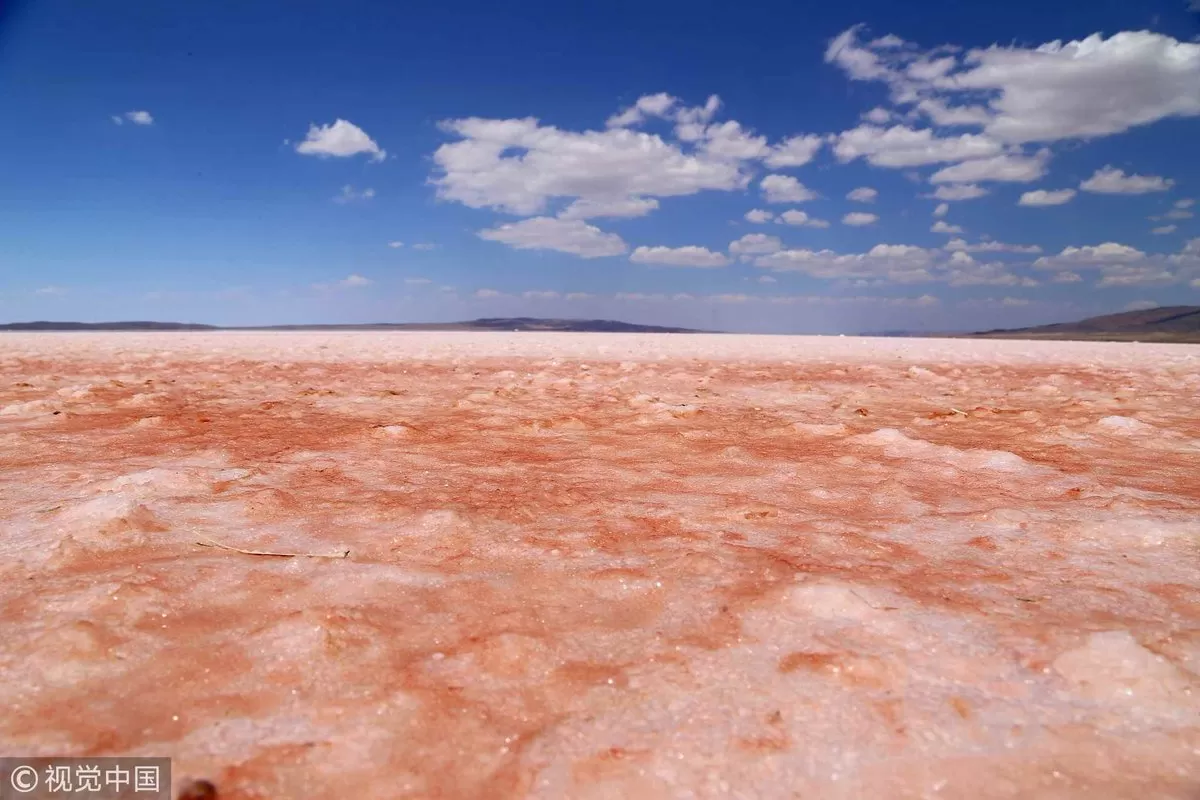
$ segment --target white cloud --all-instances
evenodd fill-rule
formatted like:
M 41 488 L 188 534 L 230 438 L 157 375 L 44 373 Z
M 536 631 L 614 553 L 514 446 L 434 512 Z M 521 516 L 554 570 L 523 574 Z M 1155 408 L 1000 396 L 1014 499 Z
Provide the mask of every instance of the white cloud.
M 1057 255 L 1038 258 L 1033 263 L 1034 269 L 1059 270 L 1097 270 L 1101 277 L 1096 285 L 1101 288 L 1118 286 L 1161 285 L 1172 283 L 1185 276 L 1184 272 L 1177 275 L 1168 268 L 1168 264 L 1174 263 L 1186 268 L 1186 250 L 1173 261 L 1157 256 L 1151 256 L 1133 247 L 1113 242 L 1109 242 L 1094 246 L 1066 247 Z
M 908 167 L 988 157 L 1000 154 L 1003 148 L 1000 143 L 988 137 L 976 134 L 964 134 L 955 137 L 937 138 L 931 129 L 915 129 L 900 125 L 886 128 L 870 125 L 862 125 L 837 135 L 834 152 L 839 161 L 845 163 L 863 156 L 872 165 L 884 167 Z
M 874 223 L 880 218 L 876 214 L 861 212 L 850 212 L 842 217 L 842 223 L 849 226 L 866 226 Z
M 881 244 L 862 254 L 841 254 L 828 250 L 815 251 L 804 249 L 790 249 L 759 256 L 754 262 L 757 266 L 777 272 L 799 272 L 813 277 L 825 279 L 874 279 L 900 283 L 923 282 L 935 280 L 931 270 L 937 252 L 914 246 Z
M 566 299 L 569 301 L 575 301 L 591 299 L 595 296 L 589 293 L 581 292 L 574 292 L 566 294 Z
M 1096 246 L 1066 247 L 1058 255 L 1040 257 L 1032 263 L 1035 268 L 1056 269 L 1061 267 L 1080 268 L 1102 267 L 1113 264 L 1127 264 L 1140 262 L 1146 259 L 1146 254 L 1138 249 L 1118 243 L 1108 242 Z
M 340 286 L 348 288 L 357 288 L 372 285 L 373 281 L 367 278 L 357 274 L 351 274 L 339 282 Z
M 880 45 L 881 39 L 862 43 L 859 25 L 834 38 L 826 52 L 825 61 L 839 65 L 853 80 L 881 81 L 889 86 L 892 101 L 924 113 L 940 125 L 976 125 L 991 139 L 1012 143 L 1092 138 L 1113 134 L 1170 117 L 1200 116 L 1200 44 L 1183 42 L 1149 31 L 1127 31 L 1105 38 L 1099 33 L 1071 42 L 1052 41 L 1034 48 L 995 46 L 963 52 L 958 48 L 946 47 L 925 53 L 911 44 L 900 48 Z M 986 106 L 953 106 L 959 95 L 973 102 L 986 97 Z
M 1038 282 L 1031 278 L 1019 276 L 1009 271 L 1007 266 L 999 262 L 980 263 L 964 252 L 959 251 L 953 254 L 948 265 L 948 270 L 944 276 L 949 286 L 1017 286 L 1030 287 L 1037 286 Z
M 771 211 L 755 209 L 748 212 L 744 215 L 744 219 L 752 223 L 761 224 L 769 222 L 775 219 L 775 215 Z
M 1173 224 L 1157 227 L 1156 227 L 1151 230 L 1151 234 L 1164 235 L 1174 233 L 1177 229 L 1177 225 Z
M 1071 271 L 1057 272 L 1051 279 L 1051 282 L 1064 284 L 1081 282 L 1084 279 L 1079 274 Z
M 1038 190 L 1022 193 L 1017 205 L 1026 206 L 1041 207 L 1062 205 L 1070 201 L 1077 193 L 1075 189 L 1067 189 L 1058 190 Z
M 758 278 L 758 283 L 769 284 L 777 283 L 777 279 L 772 276 L 768 275 L 763 275 Z
M 878 198 L 878 191 L 870 187 L 859 187 L 848 193 L 846 197 L 852 201 L 867 203 L 872 203 Z
M 764 160 L 767 166 L 776 169 L 780 168 L 799 167 L 811 162 L 824 143 L 824 137 L 809 134 L 793 136 L 772 147 Z
M 631 262 L 657 265 L 708 268 L 726 267 L 730 262 L 729 258 L 722 253 L 714 252 L 700 246 L 688 246 L 673 248 L 663 246 L 649 247 L 642 246 L 636 248 L 630 256 Z
M 404 279 L 405 284 L 418 286 L 421 285 L 427 285 L 431 284 L 431 280 L 423 277 L 414 277 Z
M 1200 45 L 1180 42 L 1170 37 L 1146 31 L 1120 32 L 1106 39 L 1097 33 L 1078 41 L 1046 43 L 1035 49 L 995 47 L 969 52 L 964 60 L 971 68 L 948 79 L 947 87 L 953 90 L 998 92 L 989 104 L 995 116 L 984 129 L 993 136 L 1014 143 L 1105 136 L 1169 117 L 1200 115 Z
M 1191 198 L 1184 198 L 1174 202 L 1174 207 L 1178 209 L 1188 209 L 1195 205 L 1195 200 Z
M 115 124 L 120 125 L 127 120 L 136 125 L 148 126 L 153 124 L 154 119 L 150 112 L 143 110 L 138 110 L 134 111 L 129 111 L 119 115 L 113 115 L 111 118 Z
M 367 188 L 360 191 L 355 189 L 352 185 L 344 185 L 340 193 L 333 198 L 333 201 L 340 204 L 345 204 L 360 201 L 369 200 L 375 196 L 375 190 L 372 188 Z
M 828 228 L 831 224 L 825 220 L 813 218 L 803 211 L 792 209 L 782 213 L 776 221 L 781 224 L 786 224 L 796 226 L 802 226 L 816 228 Z
M 949 224 L 943 220 L 939 220 L 934 223 L 930 230 L 935 233 L 954 234 L 960 234 L 964 231 L 960 226 Z
M 373 161 L 382 161 L 386 156 L 386 152 L 359 127 L 343 119 L 338 119 L 333 123 L 325 126 L 311 125 L 304 141 L 297 144 L 295 149 L 298 153 L 326 157 L 348 157 L 360 154 L 370 154 Z
M 492 208 L 520 215 L 539 214 L 553 198 L 587 199 L 599 207 L 630 200 L 648 202 L 648 198 L 691 195 L 704 190 L 728 190 L 744 188 L 750 179 L 737 162 L 702 151 L 686 155 L 679 146 L 647 133 L 618 127 L 602 131 L 573 132 L 542 125 L 535 119 L 491 119 L 471 118 L 442 122 L 442 129 L 461 138 L 457 141 L 441 145 L 433 155 L 438 173 L 432 180 L 441 199 L 459 202 L 473 208 Z
M 66 293 L 66 290 L 62 287 L 50 285 L 38 288 L 34 292 L 34 294 L 46 296 L 61 295 Z
M 558 292 L 549 290 L 531 290 L 522 292 L 522 297 L 526 299 L 539 300 L 550 300 L 557 299 L 561 296 Z
M 1154 301 L 1148 300 L 1141 300 L 1129 303 L 1124 308 L 1125 311 L 1131 311 L 1150 310 L 1160 307 L 1160 304 Z
M 1157 176 L 1144 176 L 1137 174 L 1127 175 L 1120 169 L 1110 166 L 1106 166 L 1095 171 L 1094 175 L 1080 184 L 1082 190 L 1094 193 L 1113 194 L 1130 194 L 1134 195 L 1154 192 L 1167 191 L 1175 181 Z
M 979 106 L 949 106 L 943 101 L 932 98 L 927 98 L 918 102 L 916 108 L 930 118 L 936 125 L 949 127 L 956 126 L 971 126 L 976 127 L 986 125 L 991 118 L 991 112 L 986 108 Z M 949 58 L 942 61 L 954 61 Z
M 982 181 L 1027 182 L 1039 179 L 1046 173 L 1046 165 L 1049 159 L 1049 150 L 1043 150 L 1033 156 L 1028 156 L 1013 154 L 1004 154 L 988 158 L 967 161 L 944 168 L 934 173 L 929 179 L 931 183 L 972 183 Z
M 672 96 L 666 93 L 660 93 L 652 95 L 646 95 L 639 98 L 633 106 L 609 118 L 606 124 L 610 127 L 626 127 L 639 124 L 649 117 L 665 118 L 678 101 Z
M 557 216 L 563 219 L 586 219 L 602 217 L 615 218 L 631 218 L 644 216 L 659 208 L 659 201 L 653 198 L 627 197 L 623 198 L 606 198 L 580 199 L 573 202 Z
M 1179 253 L 1168 256 L 1149 254 L 1130 246 L 1113 242 L 1092 246 L 1066 247 L 1057 255 L 1038 258 L 1033 264 L 1034 268 L 1060 271 L 1095 270 L 1102 276 L 1096 285 L 1101 288 L 1118 286 L 1163 285 L 1187 281 L 1195 276 L 1200 276 L 1200 238 L 1187 243 Z
M 766 203 L 793 203 L 804 202 L 817 198 L 816 193 L 810 190 L 794 177 L 775 174 L 765 176 L 760 183 Z
M 745 235 L 730 244 L 728 249 L 732 253 L 740 255 L 768 254 L 779 251 L 782 247 L 781 240 L 777 237 L 760 233 L 754 233 Z
M 395 249 L 402 248 L 405 244 L 401 241 L 392 241 L 388 242 L 388 247 Z
M 943 202 L 936 207 L 932 213 L 934 217 L 943 217 L 949 212 L 949 203 Z M 939 187 L 943 189 L 948 187 Z
M 1166 213 L 1164 216 L 1167 219 L 1188 219 L 1194 216 L 1192 212 L 1183 208 L 1174 208 Z
M 710 125 L 705 128 L 700 149 L 706 156 L 718 160 L 729 160 L 733 161 L 755 159 L 766 156 L 770 152 L 765 137 L 755 136 L 746 131 L 735 121 L 728 121 L 723 123 Z
M 991 240 L 974 243 L 969 243 L 960 238 L 951 239 L 943 248 L 948 251 L 977 252 L 1003 252 L 1025 254 L 1036 254 L 1042 252 L 1042 247 L 1035 245 L 1028 245 L 1010 244 Z
M 478 235 L 485 240 L 501 242 L 517 249 L 548 249 L 589 258 L 619 255 L 627 251 L 626 243 L 616 234 L 603 232 L 599 229 L 581 220 L 568 220 L 546 217 L 536 217 L 480 231 Z
M 957 201 L 975 199 L 989 194 L 987 190 L 974 184 L 961 184 L 959 185 L 944 185 L 938 186 L 932 196 L 937 199 L 947 201 Z
M 877 125 L 884 125 L 892 119 L 892 113 L 886 109 L 881 107 L 875 107 L 861 116 L 868 121 Z
M 504 296 L 504 293 L 494 289 L 488 288 L 482 288 L 475 291 L 472 296 L 477 299 L 492 299 Z

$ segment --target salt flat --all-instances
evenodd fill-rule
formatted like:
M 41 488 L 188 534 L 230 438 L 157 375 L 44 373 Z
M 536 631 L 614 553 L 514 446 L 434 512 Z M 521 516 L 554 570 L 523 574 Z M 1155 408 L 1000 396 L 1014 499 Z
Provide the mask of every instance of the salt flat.
M 0 335 L 0 620 L 0 751 L 13 755 L 173 755 L 176 775 L 212 778 L 224 798 L 565 797 L 964 798 L 1197 797 L 1200 775 L 1200 347 L 1181 345 L 681 335 L 430 333 L 132 333 Z M 253 550 L 350 556 L 279 558 L 200 546 L 202 540 Z

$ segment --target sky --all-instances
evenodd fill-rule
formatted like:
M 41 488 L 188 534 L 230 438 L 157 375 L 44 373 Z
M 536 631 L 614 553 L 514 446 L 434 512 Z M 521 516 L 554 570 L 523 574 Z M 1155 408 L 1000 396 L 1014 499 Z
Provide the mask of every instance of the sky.
M 1007 3 L 622 2 L 419 3 L 343 2 L 11 0 L 0 10 L 0 320 L 172 320 L 228 325 L 440 321 L 506 316 L 601 318 L 746 332 L 831 333 L 974 330 L 1051 322 L 1156 305 L 1200 303 L 1200 0 L 1017 0 Z

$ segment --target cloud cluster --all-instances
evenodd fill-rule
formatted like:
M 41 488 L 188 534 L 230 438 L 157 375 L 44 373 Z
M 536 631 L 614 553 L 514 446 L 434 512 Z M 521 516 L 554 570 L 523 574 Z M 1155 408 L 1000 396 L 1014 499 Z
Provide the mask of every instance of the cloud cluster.
M 147 126 L 154 124 L 154 119 L 150 112 L 143 110 L 137 110 L 133 111 L 129 111 L 119 115 L 113 115 L 111 118 L 116 125 L 121 125 L 128 121 L 136 125 Z
M 325 157 L 349 157 L 360 154 L 369 154 L 374 162 L 386 159 L 386 152 L 359 127 L 343 119 L 338 119 L 326 126 L 310 125 L 306 138 L 295 146 L 295 151 L 301 154 Z
M 626 243 L 616 234 L 606 233 L 582 220 L 570 220 L 547 217 L 535 217 L 480 231 L 478 235 L 485 240 L 501 242 L 517 249 L 532 249 L 553 250 L 579 256 L 586 259 L 624 254 L 628 249 Z

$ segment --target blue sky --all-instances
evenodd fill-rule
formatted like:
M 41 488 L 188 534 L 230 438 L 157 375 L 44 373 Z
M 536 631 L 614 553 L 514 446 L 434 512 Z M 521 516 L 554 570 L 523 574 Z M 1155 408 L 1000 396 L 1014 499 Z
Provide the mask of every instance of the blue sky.
M 749 331 L 832 332 L 971 329 L 1061 320 L 1152 304 L 1200 303 L 1200 156 L 1200 9 L 1195 0 L 1007 3 L 563 3 L 216 2 L 207 4 L 30 0 L 6 5 L 0 21 L 0 164 L 0 319 L 160 319 L 235 324 L 443 320 L 512 315 L 611 318 Z

